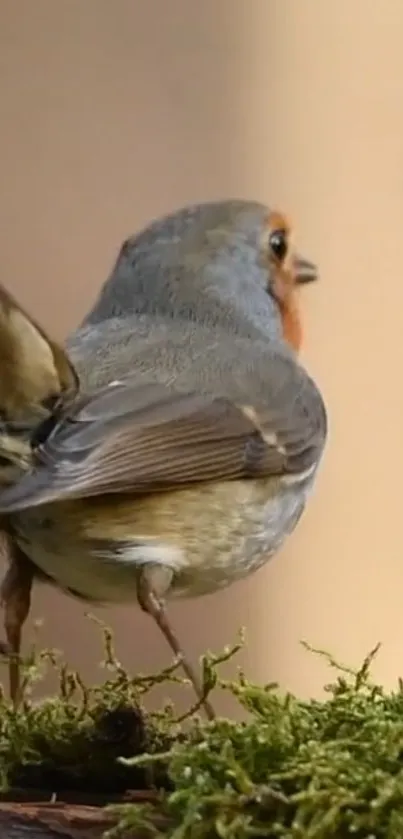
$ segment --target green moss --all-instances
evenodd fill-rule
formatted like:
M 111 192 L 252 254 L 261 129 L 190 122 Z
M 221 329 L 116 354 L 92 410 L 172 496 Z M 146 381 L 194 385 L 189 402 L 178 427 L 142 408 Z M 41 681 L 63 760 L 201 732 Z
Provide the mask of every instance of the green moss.
M 114 834 L 141 826 L 149 834 L 181 839 L 280 837 L 300 839 L 341 839 L 348 836 L 369 839 L 402 839 L 403 833 L 403 685 L 389 694 L 371 680 L 370 667 L 376 650 L 369 655 L 358 672 L 339 665 L 323 652 L 317 651 L 337 672 L 335 681 L 326 687 L 325 701 L 302 701 L 273 687 L 250 684 L 241 672 L 235 682 L 220 682 L 220 686 L 231 692 L 249 713 L 243 724 L 224 719 L 205 724 L 194 714 L 184 727 L 178 724 L 170 708 L 148 717 L 142 709 L 142 698 L 156 680 L 150 676 L 132 680 L 115 659 L 110 633 L 105 629 L 106 665 L 111 671 L 107 685 L 86 688 L 78 675 L 57 664 L 49 652 L 40 657 L 60 668 L 61 688 L 59 697 L 36 704 L 28 701 L 16 716 L 3 697 L 0 702 L 0 759 L 4 784 L 45 786 L 50 779 L 52 791 L 58 788 L 86 788 L 111 793 L 128 788 L 159 788 L 158 805 L 120 805 L 112 807 L 120 820 Z M 215 688 L 218 665 L 235 651 L 227 649 L 221 657 L 206 657 L 202 663 L 207 691 Z M 38 672 L 38 656 L 26 665 L 28 687 Z M 156 678 L 180 680 L 174 668 Z M 156 815 L 165 819 L 164 828 L 155 827 Z
M 23 664 L 24 684 L 24 701 L 16 714 L 2 692 L 0 696 L 0 789 L 16 788 L 57 791 L 78 791 L 82 793 L 119 794 L 129 788 L 150 789 L 150 770 L 146 767 L 128 767 L 118 760 L 122 757 L 155 752 L 170 746 L 178 732 L 169 709 L 160 714 L 147 715 L 142 706 L 142 697 L 156 684 L 164 680 L 183 681 L 175 675 L 179 665 L 172 666 L 155 677 L 143 676 L 131 677 L 121 666 L 114 653 L 111 632 L 102 624 L 105 658 L 102 663 L 108 672 L 104 684 L 87 687 L 78 673 L 69 669 L 54 652 L 48 650 L 38 653 L 34 648 Z M 32 701 L 31 695 L 35 684 L 49 667 L 58 671 L 60 689 L 57 696 L 37 702 Z M 169 787 L 169 781 L 163 767 L 157 767 L 152 773 L 152 783 Z

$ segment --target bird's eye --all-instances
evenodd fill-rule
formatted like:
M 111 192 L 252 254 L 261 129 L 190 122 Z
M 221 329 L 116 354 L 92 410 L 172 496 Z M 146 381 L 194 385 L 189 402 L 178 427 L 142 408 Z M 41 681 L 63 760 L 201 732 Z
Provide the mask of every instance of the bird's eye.
M 284 229 L 275 229 L 270 235 L 269 242 L 269 246 L 273 256 L 275 256 L 277 260 L 283 261 L 287 255 L 288 245 L 288 240 L 287 231 Z

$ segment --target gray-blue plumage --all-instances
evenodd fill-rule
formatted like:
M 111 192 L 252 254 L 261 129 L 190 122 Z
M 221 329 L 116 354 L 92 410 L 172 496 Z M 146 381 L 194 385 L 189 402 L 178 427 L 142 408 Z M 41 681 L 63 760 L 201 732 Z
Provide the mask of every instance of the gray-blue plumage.
M 197 484 L 197 474 L 191 486 L 159 494 L 148 490 L 142 499 L 125 494 L 112 502 L 87 499 L 66 503 L 65 488 L 58 503 L 48 503 L 13 514 L 14 537 L 33 562 L 61 586 L 89 599 L 104 601 L 135 600 L 138 569 L 148 563 L 170 567 L 173 575 L 172 592 L 189 596 L 213 590 L 255 570 L 275 552 L 295 526 L 305 506 L 325 444 L 327 428 L 325 407 L 319 390 L 282 340 L 282 324 L 278 306 L 270 291 L 270 267 L 267 260 L 268 208 L 254 202 L 232 201 L 195 206 L 170 215 L 124 243 L 112 273 L 80 328 L 68 338 L 67 348 L 87 392 L 92 393 L 115 380 L 131 379 L 124 393 L 133 403 L 131 434 L 137 445 L 143 427 L 136 424 L 136 387 L 148 382 L 184 393 L 191 392 L 215 399 L 225 398 L 253 417 L 253 434 L 260 436 L 262 449 L 284 447 L 286 464 L 261 476 L 220 481 L 218 473 L 210 483 Z M 1 500 L 24 496 L 24 480 L 29 480 L 28 493 L 35 492 L 35 472 L 0 497 L 0 511 L 13 509 Z M 299 474 L 287 467 L 289 439 L 304 453 Z M 92 419 L 95 438 L 104 429 L 112 451 L 114 443 L 101 413 Z M 37 466 L 38 488 L 48 481 L 45 442 L 43 459 Z M 57 464 L 59 488 L 68 484 L 62 458 Z M 125 423 L 117 392 L 114 425 Z M 75 432 L 83 417 L 71 422 L 71 446 L 79 444 Z M 96 453 L 99 467 L 106 449 L 99 443 Z M 137 460 L 130 460 L 128 445 L 127 454 L 134 481 Z

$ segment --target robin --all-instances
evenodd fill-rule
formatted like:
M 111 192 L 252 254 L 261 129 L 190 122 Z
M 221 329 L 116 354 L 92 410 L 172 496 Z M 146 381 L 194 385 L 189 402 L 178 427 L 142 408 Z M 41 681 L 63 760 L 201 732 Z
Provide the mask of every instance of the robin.
M 39 573 L 67 592 L 93 603 L 136 602 L 156 620 L 203 702 L 203 690 L 170 625 L 164 603 L 166 598 L 199 596 L 223 588 L 259 569 L 280 547 L 299 521 L 312 487 L 325 444 L 327 428 L 326 410 L 319 390 L 295 357 L 303 339 L 295 286 L 316 277 L 316 268 L 294 252 L 291 228 L 285 216 L 255 202 L 229 201 L 189 207 L 158 221 L 123 245 L 113 272 L 80 329 L 67 342 L 69 358 L 81 384 L 81 394 L 56 402 L 62 405 L 30 435 L 30 453 L 21 469 L 21 477 L 0 493 L 0 514 L 6 517 L 13 557 L 3 587 L 7 639 L 13 653 L 19 653 L 22 625 L 28 613 L 32 581 Z M 11 692 L 19 693 L 15 672 Z M 211 705 L 205 702 L 206 715 L 213 717 Z

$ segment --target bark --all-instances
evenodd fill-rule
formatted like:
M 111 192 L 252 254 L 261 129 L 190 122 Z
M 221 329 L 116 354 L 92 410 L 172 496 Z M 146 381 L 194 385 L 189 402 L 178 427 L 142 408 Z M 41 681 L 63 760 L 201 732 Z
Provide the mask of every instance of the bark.
M 64 839 L 102 839 L 104 832 L 115 824 L 115 819 L 111 814 L 107 814 L 103 807 L 63 802 L 14 802 L 0 802 L 0 839 Z M 142 839 L 137 833 L 135 839 Z

